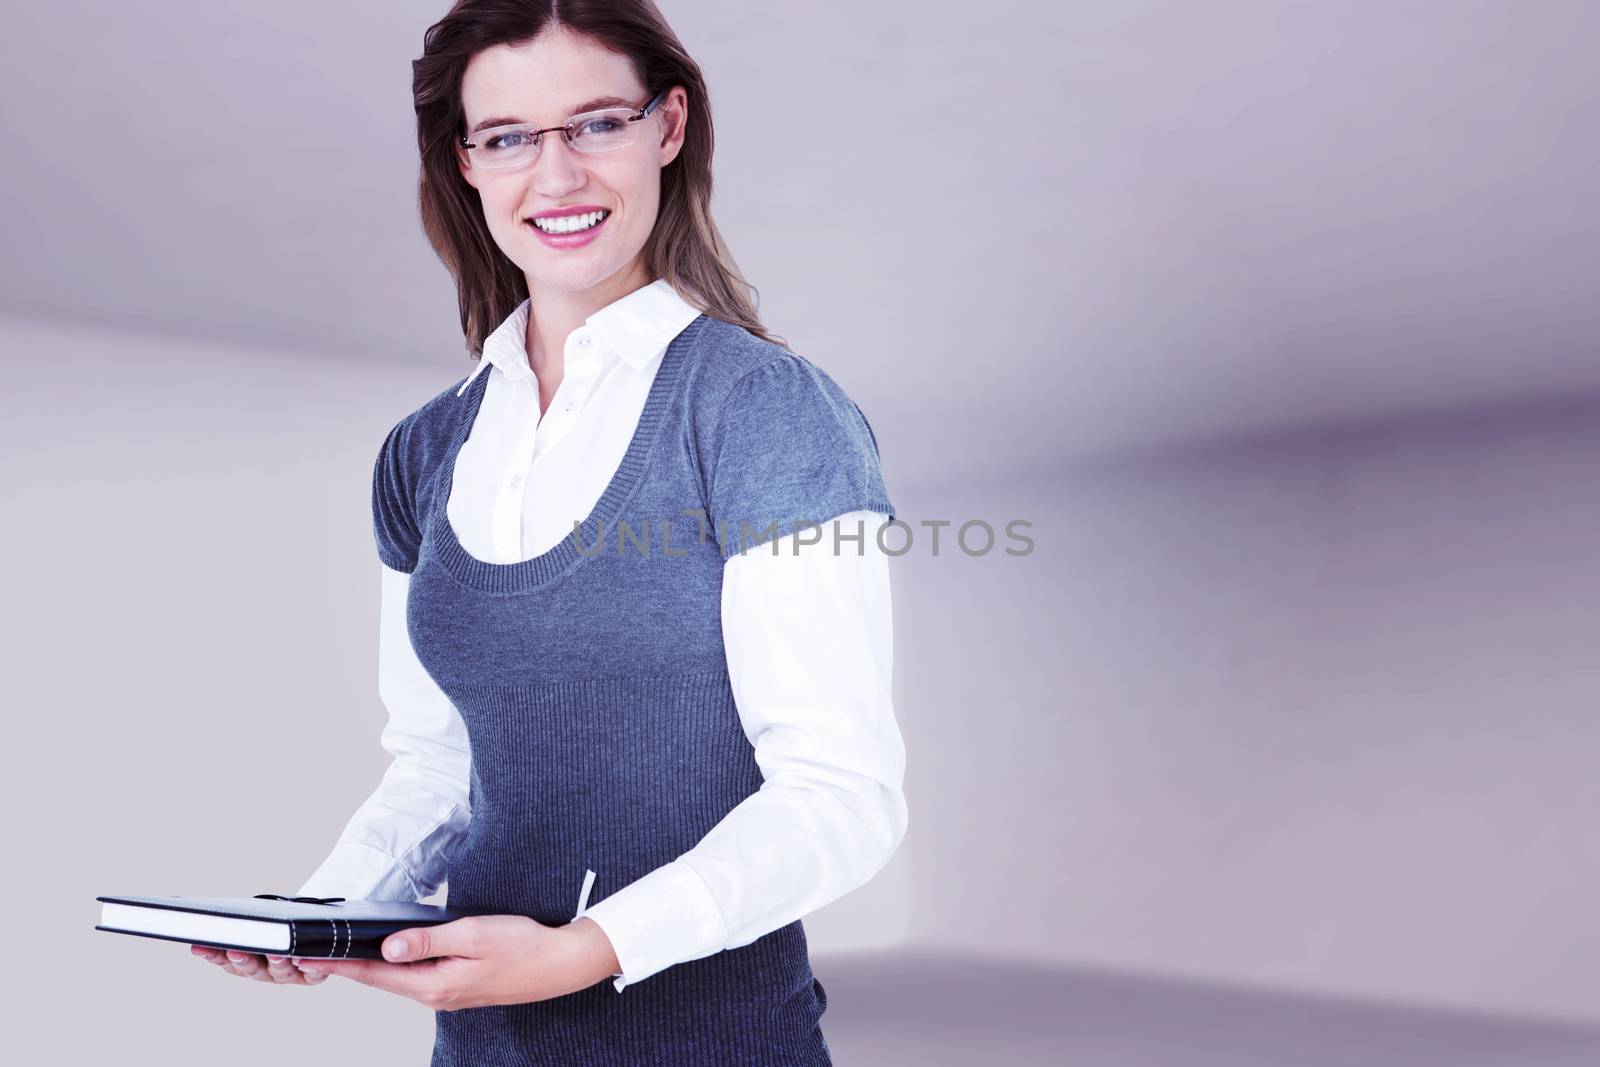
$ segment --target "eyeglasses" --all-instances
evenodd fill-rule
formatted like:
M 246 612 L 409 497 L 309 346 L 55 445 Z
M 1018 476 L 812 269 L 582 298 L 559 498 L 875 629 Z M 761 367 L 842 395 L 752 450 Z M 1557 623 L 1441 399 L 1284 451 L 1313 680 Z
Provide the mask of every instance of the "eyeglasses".
M 560 126 L 540 130 L 532 124 L 505 125 L 478 131 L 473 142 L 462 136 L 460 141 L 474 167 L 487 170 L 515 168 L 531 164 L 539 155 L 543 133 L 561 131 L 569 147 L 584 154 L 604 153 L 625 147 L 635 142 L 638 128 L 632 125 L 651 114 L 669 90 L 664 88 L 642 108 L 617 107 L 593 111 L 573 116 Z

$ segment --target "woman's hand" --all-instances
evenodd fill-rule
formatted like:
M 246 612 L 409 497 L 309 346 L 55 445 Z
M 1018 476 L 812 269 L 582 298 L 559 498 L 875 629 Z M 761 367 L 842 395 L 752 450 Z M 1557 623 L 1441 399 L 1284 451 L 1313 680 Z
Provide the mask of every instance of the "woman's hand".
M 191 945 L 191 954 L 219 966 L 228 973 L 272 983 L 290 985 L 316 985 L 326 980 L 326 974 L 306 974 L 298 965 L 300 961 L 289 957 L 272 955 L 267 956 L 200 945 Z
M 584 916 L 562 927 L 546 926 L 521 915 L 470 916 L 444 924 L 396 932 L 383 941 L 384 960 L 298 959 L 299 969 L 314 974 L 339 974 L 368 985 L 412 998 L 435 1011 L 534 1002 L 581 990 L 621 970 L 608 938 L 596 923 Z

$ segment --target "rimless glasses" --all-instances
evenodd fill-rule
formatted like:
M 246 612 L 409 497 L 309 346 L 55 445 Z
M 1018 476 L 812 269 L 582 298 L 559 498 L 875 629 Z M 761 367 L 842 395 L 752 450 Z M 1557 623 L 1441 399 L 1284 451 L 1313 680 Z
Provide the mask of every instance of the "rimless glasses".
M 560 131 L 571 148 L 583 154 L 598 154 L 622 148 L 635 142 L 639 128 L 633 124 L 650 115 L 668 92 L 664 88 L 642 107 L 615 106 L 589 111 L 573 116 L 560 126 L 540 129 L 533 124 L 504 124 L 480 129 L 460 139 L 461 148 L 466 149 L 473 167 L 486 170 L 510 169 L 531 164 L 539 155 L 543 133 Z

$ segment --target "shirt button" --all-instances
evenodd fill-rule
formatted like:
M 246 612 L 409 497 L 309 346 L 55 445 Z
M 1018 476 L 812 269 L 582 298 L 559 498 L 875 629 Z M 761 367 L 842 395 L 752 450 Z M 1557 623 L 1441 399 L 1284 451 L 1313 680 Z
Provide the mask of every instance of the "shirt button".
M 590 337 L 586 335 L 580 337 L 577 344 L 581 347 L 588 347 L 591 341 Z
M 521 484 L 522 476 L 519 474 L 510 477 L 507 482 L 507 486 L 514 488 Z

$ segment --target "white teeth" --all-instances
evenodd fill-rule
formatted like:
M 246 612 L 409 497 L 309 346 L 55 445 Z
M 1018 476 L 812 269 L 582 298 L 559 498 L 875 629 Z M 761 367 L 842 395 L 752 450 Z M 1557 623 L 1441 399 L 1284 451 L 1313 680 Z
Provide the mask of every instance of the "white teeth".
M 601 210 L 587 214 L 534 219 L 533 224 L 544 232 L 557 234 L 581 231 L 595 225 L 602 219 L 609 215 L 608 211 Z

